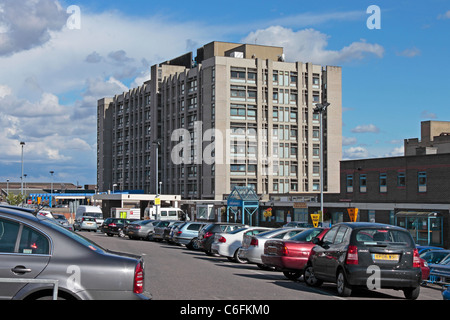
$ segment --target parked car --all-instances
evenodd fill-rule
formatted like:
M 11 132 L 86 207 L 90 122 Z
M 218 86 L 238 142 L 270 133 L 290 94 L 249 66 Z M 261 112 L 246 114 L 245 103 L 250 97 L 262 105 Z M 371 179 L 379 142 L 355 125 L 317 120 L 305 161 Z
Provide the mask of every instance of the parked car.
M 174 233 L 172 238 L 174 242 L 180 245 L 184 245 L 190 249 L 198 249 L 198 241 L 197 243 L 198 238 L 199 230 L 206 224 L 201 222 L 186 222 L 176 227 L 173 231 Z
M 155 225 L 160 221 L 158 220 L 139 220 L 131 223 L 126 226 L 125 230 L 125 234 L 131 239 L 140 239 L 151 240 L 153 236 L 154 230 L 154 225 Z
M 144 262 L 140 256 L 112 252 L 104 249 L 93 242 L 73 232 L 69 231 L 53 221 L 45 218 L 38 218 L 32 210 L 21 208 L 14 208 L 7 206 L 0 206 L 0 279 L 16 278 L 34 280 L 58 280 L 57 298 L 68 300 L 103 300 L 148 299 L 149 295 L 144 292 Z M 0 295 L 1 299 L 26 300 L 52 299 L 53 285 L 48 283 L 0 283 Z
M 448 300 L 446 301 L 450 300 L 450 285 L 446 285 L 444 288 L 443 293 L 442 291 L 443 300 Z
M 240 257 L 240 253 L 242 245 L 243 240 L 245 236 L 252 236 L 270 230 L 270 228 L 264 227 L 242 227 L 229 232 L 223 233 L 215 233 L 214 240 L 211 246 L 211 253 L 226 257 L 231 261 L 242 263 L 248 262 Z
M 420 258 L 421 265 L 422 279 L 422 284 L 426 284 L 426 282 L 428 279 L 430 274 L 430 270 L 431 270 L 427 262 L 422 258 Z
M 432 246 L 416 246 L 416 247 L 418 250 L 420 256 L 421 256 L 427 252 L 433 250 L 444 250 L 444 248 Z
M 450 257 L 450 250 L 431 250 L 421 255 L 422 260 L 423 259 L 432 267 L 433 265 L 441 263 L 441 261 L 445 260 Z
M 170 226 L 174 225 L 176 222 L 180 222 L 181 221 L 177 221 L 163 220 L 165 221 L 161 221 L 154 226 L 153 240 L 158 241 L 163 241 L 165 237 L 165 233 L 167 229 L 168 230 Z
M 337 283 L 337 291 L 340 296 L 350 296 L 354 287 L 365 287 L 373 290 L 378 285 L 382 288 L 401 289 L 407 299 L 417 299 L 420 293 L 421 273 L 420 258 L 411 234 L 405 229 L 396 226 L 374 223 L 354 222 L 356 223 L 340 223 L 333 226 L 324 236 L 322 240 L 316 239 L 312 240 L 316 245 L 312 249 L 308 263 L 304 273 L 304 279 L 307 285 L 314 286 L 320 286 L 324 281 Z M 379 277 L 375 277 L 375 285 L 369 277 L 373 275 L 367 272 L 369 267 L 373 267 L 375 272 L 379 271 Z
M 174 221 L 170 223 L 169 226 L 165 227 L 163 231 L 163 236 L 162 240 L 170 243 L 173 242 L 172 237 L 173 235 L 172 230 L 178 226 L 186 222 L 184 221 Z
M 97 226 L 96 219 L 92 217 L 85 216 L 77 220 L 73 225 L 73 227 L 75 231 L 79 230 L 80 231 L 85 230 L 92 231 L 96 232 L 98 227 Z
M 111 237 L 115 235 L 117 235 L 122 238 L 126 236 L 125 232 L 124 231 L 124 227 L 128 224 L 129 224 L 134 221 L 129 219 L 115 218 L 106 218 L 100 228 L 102 232 L 106 234 Z
M 257 264 L 258 267 L 262 269 L 267 269 L 268 267 L 264 265 L 261 259 L 261 255 L 264 254 L 264 246 L 266 242 L 271 239 L 288 239 L 307 229 L 303 228 L 289 228 L 281 228 L 275 229 L 260 233 L 256 235 L 250 236 L 244 236 L 244 238 L 240 254 L 241 259 L 246 259 L 250 263 Z
M 301 221 L 291 221 L 284 225 L 283 224 L 283 228 L 313 228 L 313 225 L 307 222 Z
M 265 242 L 263 254 L 261 256 L 262 264 L 270 268 L 274 268 L 279 271 L 283 272 L 286 277 L 291 280 L 296 280 L 301 277 L 308 261 L 311 250 L 315 245 L 311 241 L 315 238 L 321 239 L 328 230 L 327 228 L 309 228 L 287 240 L 272 239 Z
M 207 226 L 200 231 L 198 236 L 198 240 L 200 249 L 204 251 L 208 255 L 214 255 L 211 251 L 211 245 L 213 242 L 215 233 L 222 232 L 229 232 L 234 230 L 246 226 L 243 224 L 236 223 L 220 222 L 212 223 Z
M 69 223 L 69 222 L 65 216 L 66 215 L 61 214 L 57 214 L 53 213 L 53 218 L 64 227 L 70 230 L 73 230 L 72 226 Z

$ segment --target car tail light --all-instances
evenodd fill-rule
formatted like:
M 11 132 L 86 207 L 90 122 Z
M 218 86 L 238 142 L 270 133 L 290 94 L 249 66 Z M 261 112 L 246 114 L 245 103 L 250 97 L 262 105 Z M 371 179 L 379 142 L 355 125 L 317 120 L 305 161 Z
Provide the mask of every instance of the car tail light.
M 285 245 L 283 245 L 282 250 L 282 255 L 286 255 L 285 256 L 289 255 L 289 251 L 287 246 Z
M 222 236 L 217 240 L 222 243 L 226 243 L 226 238 Z
M 420 258 L 417 247 L 415 250 L 414 248 L 413 259 L 413 268 L 419 268 L 421 267 Z
M 210 232 L 206 232 L 204 235 L 204 238 L 208 238 L 212 236 L 214 234 Z
M 346 263 L 346 264 L 357 265 L 358 263 L 358 250 L 356 246 L 350 245 L 349 244 L 348 249 Z
M 177 235 L 181 235 L 182 233 L 181 229 L 180 231 L 177 232 Z
M 257 238 L 252 238 L 250 244 L 252 246 L 258 246 L 259 243 Z
M 134 276 L 134 281 L 133 292 L 137 294 L 142 294 L 144 290 L 144 271 L 143 267 L 142 262 L 139 262 L 136 266 Z
M 109 226 L 112 227 L 116 227 L 116 224 L 114 223 L 110 223 Z

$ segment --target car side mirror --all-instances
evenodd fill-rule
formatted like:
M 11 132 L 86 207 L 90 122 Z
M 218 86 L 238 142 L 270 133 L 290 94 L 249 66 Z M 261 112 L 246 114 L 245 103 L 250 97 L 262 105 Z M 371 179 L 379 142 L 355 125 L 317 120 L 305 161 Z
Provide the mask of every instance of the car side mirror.
M 317 245 L 321 245 L 321 240 L 318 238 L 314 238 L 312 241 L 313 244 Z

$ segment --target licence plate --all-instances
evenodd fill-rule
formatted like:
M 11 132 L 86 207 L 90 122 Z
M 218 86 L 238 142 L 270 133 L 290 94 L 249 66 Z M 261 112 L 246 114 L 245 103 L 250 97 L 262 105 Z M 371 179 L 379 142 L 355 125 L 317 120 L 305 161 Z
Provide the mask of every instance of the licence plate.
M 391 261 L 398 262 L 399 260 L 399 255 L 397 254 L 372 254 L 372 257 L 374 261 L 378 260 L 385 261 Z

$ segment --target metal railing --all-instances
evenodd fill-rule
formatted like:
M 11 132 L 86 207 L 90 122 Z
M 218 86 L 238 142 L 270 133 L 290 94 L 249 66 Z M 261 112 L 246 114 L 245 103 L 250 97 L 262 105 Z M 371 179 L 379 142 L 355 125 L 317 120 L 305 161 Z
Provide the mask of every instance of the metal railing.
M 30 283 L 49 284 L 53 284 L 53 300 L 57 300 L 58 298 L 58 290 L 59 282 L 58 280 L 42 279 L 30 279 L 10 278 L 0 278 L 0 283 Z

